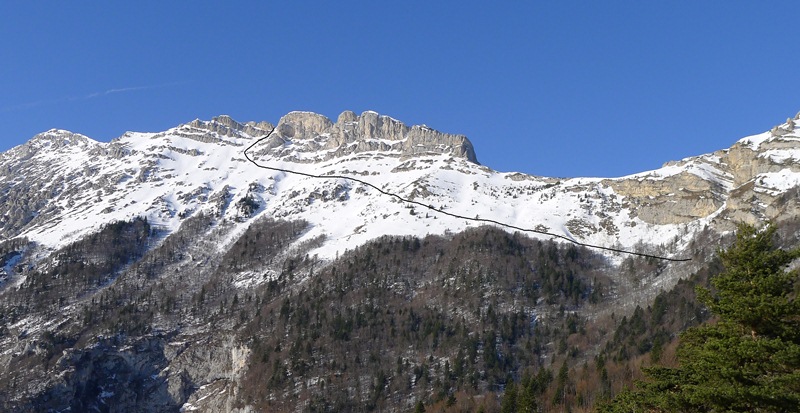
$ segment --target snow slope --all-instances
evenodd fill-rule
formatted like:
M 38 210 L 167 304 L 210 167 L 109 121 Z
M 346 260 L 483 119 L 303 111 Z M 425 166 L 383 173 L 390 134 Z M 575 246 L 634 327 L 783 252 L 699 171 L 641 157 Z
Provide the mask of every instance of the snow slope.
M 515 226 L 554 233 L 585 243 L 633 249 L 648 245 L 678 244 L 713 220 L 718 212 L 677 223 L 654 223 L 642 218 L 637 211 L 646 200 L 678 195 L 684 187 L 654 195 L 636 195 L 636 190 L 618 191 L 622 183 L 634 188 L 685 176 L 712 184 L 722 194 L 734 189 L 734 181 L 723 154 L 712 154 L 671 163 L 660 169 L 615 179 L 580 178 L 558 179 L 498 172 L 442 149 L 442 153 L 401 156 L 393 149 L 407 143 L 370 138 L 344 145 L 371 145 L 382 149 L 333 153 L 325 133 L 314 135 L 320 152 L 309 152 L 308 136 L 252 148 L 257 163 L 311 174 L 352 176 L 395 194 L 431 205 L 433 209 L 410 205 L 354 181 L 334 178 L 320 179 L 262 169 L 245 159 L 244 150 L 272 130 L 269 124 L 237 124 L 225 116 L 208 122 L 196 121 L 159 133 L 128 133 L 106 144 L 67 131 L 51 130 L 1 155 L 0 186 L 3 190 L 0 231 L 3 238 L 26 237 L 50 249 L 58 248 L 110 222 L 141 216 L 168 232 L 178 229 L 185 218 L 204 210 L 242 231 L 254 220 L 264 217 L 289 220 L 304 219 L 313 225 L 300 242 L 323 236 L 325 241 L 312 252 L 326 260 L 382 235 L 408 235 L 445 234 L 481 224 L 440 214 L 436 208 L 460 215 L 495 220 Z M 762 188 L 781 192 L 800 184 L 800 174 L 789 167 L 753 176 Z M 769 149 L 761 154 L 776 164 L 800 159 L 800 149 L 793 147 Z M 737 144 L 755 151 L 771 139 L 768 135 L 744 139 Z

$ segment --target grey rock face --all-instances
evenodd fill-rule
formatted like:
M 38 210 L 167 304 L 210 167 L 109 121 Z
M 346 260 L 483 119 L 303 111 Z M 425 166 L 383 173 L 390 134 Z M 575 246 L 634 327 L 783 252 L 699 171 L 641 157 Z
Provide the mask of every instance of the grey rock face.
M 604 184 L 611 186 L 615 192 L 626 197 L 627 204 L 642 221 L 654 224 L 683 224 L 718 213 L 721 221 L 756 223 L 766 220 L 776 221 L 786 216 L 787 208 L 793 210 L 795 203 L 786 200 L 782 190 L 765 186 L 765 177 L 771 174 L 785 172 L 795 173 L 800 172 L 800 164 L 788 154 L 800 149 L 800 138 L 796 134 L 793 119 L 788 119 L 787 123 L 774 127 L 769 137 L 755 144 L 745 141 L 738 142 L 728 149 L 705 155 L 667 163 L 665 167 L 685 168 L 684 172 L 665 177 L 657 176 L 652 177 L 642 176 L 604 180 Z M 687 167 L 704 171 L 697 173 L 689 173 Z M 723 223 L 723 227 L 731 226 Z
M 282 117 L 278 124 L 276 132 L 283 137 L 291 139 L 312 139 L 316 137 L 332 126 L 333 124 L 326 116 L 308 112 L 292 112 Z
M 268 122 L 249 122 L 242 124 L 235 121 L 230 117 L 226 115 L 223 115 L 212 118 L 209 122 L 198 120 L 193 121 L 187 125 L 189 126 L 230 137 L 239 136 L 243 134 L 256 137 L 268 133 L 274 126 Z
M 369 111 L 357 115 L 351 111 L 344 111 L 337 119 L 336 123 L 321 115 L 308 112 L 292 112 L 283 117 L 279 122 L 271 138 L 262 144 L 257 150 L 263 153 L 268 152 L 286 159 L 301 162 L 313 162 L 358 153 L 380 151 L 391 156 L 408 157 L 443 154 L 466 159 L 474 163 L 478 163 L 473 146 L 465 136 L 442 133 L 425 126 L 408 126 L 398 120 Z M 302 154 L 313 154 L 306 157 Z

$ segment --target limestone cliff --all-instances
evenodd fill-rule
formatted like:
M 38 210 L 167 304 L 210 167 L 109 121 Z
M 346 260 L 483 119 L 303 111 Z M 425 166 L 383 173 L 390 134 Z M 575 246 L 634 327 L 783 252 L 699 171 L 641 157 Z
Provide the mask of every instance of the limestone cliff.
M 796 175 L 800 170 L 800 136 L 793 120 L 789 119 L 786 123 L 776 126 L 772 131 L 742 139 L 729 148 L 709 154 L 666 163 L 662 169 L 621 178 L 604 180 L 616 193 L 624 196 L 626 204 L 638 218 L 646 222 L 656 224 L 683 224 L 699 219 L 715 216 L 717 221 L 726 228 L 731 228 L 731 222 L 759 223 L 768 220 L 777 221 L 796 212 L 798 208 L 795 200 L 786 194 L 787 190 L 795 191 L 799 183 Z
M 352 154 L 367 152 L 380 152 L 384 155 L 406 158 L 418 155 L 433 154 L 446 154 L 478 163 L 472 143 L 464 136 L 442 133 L 423 125 L 407 126 L 398 120 L 370 111 L 357 115 L 349 110 L 341 113 L 335 123 L 323 115 L 307 112 L 291 112 L 282 118 L 265 146 L 274 156 L 298 162 L 317 162 Z

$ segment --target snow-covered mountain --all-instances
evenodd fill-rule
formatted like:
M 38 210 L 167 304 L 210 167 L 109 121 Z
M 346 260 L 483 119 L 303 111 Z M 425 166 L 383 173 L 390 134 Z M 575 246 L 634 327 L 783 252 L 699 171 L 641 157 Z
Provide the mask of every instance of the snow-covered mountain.
M 581 242 L 634 250 L 645 245 L 672 245 L 672 253 L 679 253 L 695 232 L 710 224 L 732 220 L 758 221 L 778 218 L 796 208 L 793 197 L 785 195 L 800 185 L 800 138 L 792 119 L 769 132 L 742 139 L 727 150 L 668 163 L 663 168 L 615 179 L 584 178 L 560 179 L 499 172 L 478 164 L 471 143 L 464 137 L 441 133 L 424 126 L 409 127 L 397 120 L 371 112 L 343 112 L 335 123 L 321 115 L 295 111 L 282 118 L 271 135 L 250 150 L 256 163 L 310 174 L 352 176 L 399 195 L 462 216 L 477 217 L 566 236 Z M 225 115 L 206 121 L 197 120 L 159 133 L 130 132 L 106 144 L 68 131 L 50 130 L 0 155 L 0 236 L 5 239 L 26 237 L 52 250 L 112 222 L 140 216 L 171 232 L 198 211 L 210 212 L 239 229 L 231 231 L 231 241 L 254 220 L 264 216 L 279 219 L 304 219 L 313 225 L 300 241 L 325 239 L 312 253 L 326 259 L 383 235 L 421 235 L 460 231 L 476 224 L 403 202 L 347 179 L 320 179 L 263 169 L 245 159 L 244 150 L 274 129 L 268 122 L 239 124 Z
M 644 318 L 642 309 L 682 278 L 714 271 L 713 253 L 737 222 L 784 222 L 789 243 L 797 243 L 800 190 L 800 134 L 793 119 L 717 152 L 667 163 L 660 169 L 613 179 L 591 178 L 562 179 L 498 172 L 479 164 L 473 146 L 464 136 L 446 134 L 370 112 L 341 114 L 336 122 L 314 113 L 292 112 L 273 125 L 266 122 L 239 123 L 226 116 L 185 124 L 160 133 L 128 133 L 106 144 L 63 130 L 50 130 L 0 155 L 0 408 L 10 411 L 308 411 L 347 411 L 366 404 L 387 411 L 409 411 L 417 400 L 439 400 L 432 381 L 451 393 L 493 398 L 499 382 L 528 368 L 552 367 L 557 359 L 586 360 L 609 349 L 629 315 Z M 489 220 L 536 231 L 527 235 L 546 239 L 548 233 L 578 242 L 693 260 L 679 264 L 560 246 L 488 228 L 469 229 L 487 224 L 451 215 Z M 703 319 L 679 292 L 671 332 Z M 642 355 L 649 344 L 644 338 L 629 355 Z M 661 309 L 671 298 L 661 295 Z

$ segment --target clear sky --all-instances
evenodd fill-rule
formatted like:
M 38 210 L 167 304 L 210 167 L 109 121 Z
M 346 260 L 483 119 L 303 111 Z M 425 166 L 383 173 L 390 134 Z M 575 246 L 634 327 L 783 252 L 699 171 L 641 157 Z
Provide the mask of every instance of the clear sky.
M 496 170 L 562 177 L 584 176 L 613 177 L 658 168 L 665 162 L 726 148 L 743 136 L 762 132 L 800 111 L 796 88 L 800 71 L 796 3 L 787 1 L 512 1 L 507 2 L 445 1 L 361 2 L 347 1 L 136 1 L 128 2 L 8 0 L 0 3 L 0 150 L 4 151 L 50 128 L 68 129 L 105 142 L 128 131 L 158 132 L 186 122 L 226 114 L 239 121 L 275 121 L 292 110 L 314 111 L 335 119 L 343 110 L 374 110 L 410 124 L 424 124 L 444 132 L 465 134 L 473 142 L 480 162 Z

